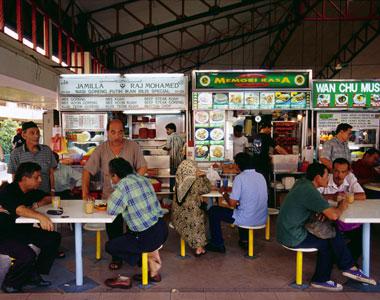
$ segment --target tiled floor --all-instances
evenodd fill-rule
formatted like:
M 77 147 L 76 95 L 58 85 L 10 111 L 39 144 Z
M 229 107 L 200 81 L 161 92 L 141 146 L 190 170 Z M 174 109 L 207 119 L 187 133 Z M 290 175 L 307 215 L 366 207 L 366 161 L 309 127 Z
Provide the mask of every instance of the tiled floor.
M 344 292 L 336 293 L 327 293 L 311 288 L 301 291 L 292 289 L 289 285 L 294 279 L 295 265 L 295 253 L 285 249 L 273 240 L 269 242 L 265 241 L 263 230 L 256 232 L 255 237 L 256 250 L 258 257 L 252 261 L 244 257 L 244 251 L 237 246 L 237 230 L 225 225 L 223 229 L 226 242 L 227 254 L 221 254 L 208 253 L 197 259 L 188 251 L 189 257 L 185 259 L 178 258 L 179 246 L 179 236 L 170 228 L 169 239 L 161 252 L 163 263 L 162 276 L 164 281 L 146 290 L 140 290 L 135 282 L 132 289 L 125 291 L 106 287 L 103 283 L 105 279 L 119 274 L 132 275 L 139 272 L 139 268 L 125 265 L 118 271 L 108 271 L 109 256 L 103 252 L 103 260 L 95 261 L 95 232 L 86 232 L 84 240 L 84 259 L 85 275 L 96 282 L 97 286 L 83 293 L 65 293 L 56 286 L 62 283 L 56 282 L 55 288 L 14 295 L 0 294 L 0 299 L 26 299 L 30 300 L 81 299 L 97 300 L 103 299 L 112 300 L 125 299 L 186 300 L 219 300 L 230 299 L 253 300 L 301 300 L 305 299 L 322 300 L 332 299 L 337 300 L 357 300 L 380 299 L 380 293 L 362 293 L 346 286 Z M 62 280 L 62 275 L 74 279 L 75 264 L 74 259 L 74 241 L 72 233 L 64 229 L 63 247 L 67 250 L 65 259 L 56 261 L 51 274 L 52 282 Z M 380 241 L 378 228 L 372 229 L 371 273 L 376 279 L 380 279 Z M 314 270 L 315 253 L 304 255 L 304 281 L 308 282 Z M 346 279 L 334 268 L 332 279 L 345 284 Z M 103 240 L 107 237 L 103 231 Z

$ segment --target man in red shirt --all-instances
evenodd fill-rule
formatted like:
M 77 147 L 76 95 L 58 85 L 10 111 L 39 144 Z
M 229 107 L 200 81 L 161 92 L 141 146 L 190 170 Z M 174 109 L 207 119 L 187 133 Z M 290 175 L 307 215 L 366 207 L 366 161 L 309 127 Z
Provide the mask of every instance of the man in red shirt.
M 380 180 L 380 175 L 375 169 L 376 165 L 377 165 L 380 158 L 380 151 L 374 148 L 369 148 L 365 153 L 362 159 L 360 159 L 352 164 L 352 168 L 353 172 L 357 178 L 359 183 L 363 185 L 369 182 L 374 182 Z

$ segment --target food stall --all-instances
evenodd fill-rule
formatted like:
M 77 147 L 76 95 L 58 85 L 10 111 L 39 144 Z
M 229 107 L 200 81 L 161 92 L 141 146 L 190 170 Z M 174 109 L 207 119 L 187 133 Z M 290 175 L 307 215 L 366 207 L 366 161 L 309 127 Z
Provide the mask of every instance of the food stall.
M 321 151 L 323 143 L 333 138 L 337 125 L 341 123 L 347 123 L 353 126 L 353 133 L 349 141 L 349 146 L 353 160 L 360 158 L 367 148 L 375 147 L 379 147 L 380 101 L 380 81 L 376 80 L 315 80 L 313 83 L 313 108 L 316 112 L 316 148 Z
M 61 123 L 62 140 L 68 143 L 62 154 L 72 158 L 75 164 L 84 164 L 98 144 L 106 140 L 106 125 L 108 120 L 117 117 L 125 120 L 125 134 L 128 138 L 136 140 L 141 146 L 148 164 L 149 174 L 156 178 L 153 182 L 159 181 L 164 188 L 169 188 L 169 178 L 170 158 L 166 151 L 161 150 L 166 138 L 165 124 L 172 122 L 177 125 L 177 132 L 183 135 L 186 140 L 187 133 L 187 77 L 182 74 L 93 74 L 73 75 L 60 75 L 59 86 L 59 107 L 61 114 Z M 102 183 L 96 183 L 97 189 Z M 159 193 L 165 193 L 165 190 Z
M 285 148 L 290 155 L 284 156 L 282 160 L 277 160 L 273 170 L 284 172 L 283 166 L 289 166 L 288 162 L 293 162 L 295 157 L 296 172 L 299 155 L 304 156 L 304 149 L 311 143 L 307 141 L 307 128 L 311 95 L 311 86 L 312 70 L 250 70 L 228 71 L 215 71 L 204 70 L 200 71 L 193 71 L 192 77 L 193 89 L 192 97 L 193 119 L 193 130 L 195 145 L 195 159 L 201 166 L 207 163 L 233 161 L 233 147 L 232 142 L 233 126 L 240 123 L 244 129 L 244 134 L 251 143 L 254 135 L 258 133 L 260 122 L 267 121 L 272 121 L 273 127 L 272 135 L 276 142 Z M 292 173 L 294 168 L 284 170 L 287 174 Z

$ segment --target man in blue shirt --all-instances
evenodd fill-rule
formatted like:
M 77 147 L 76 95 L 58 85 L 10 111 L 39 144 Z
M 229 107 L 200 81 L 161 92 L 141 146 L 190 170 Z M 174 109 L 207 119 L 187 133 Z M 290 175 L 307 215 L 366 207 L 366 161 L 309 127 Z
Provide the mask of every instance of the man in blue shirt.
M 253 158 L 248 153 L 238 153 L 235 157 L 235 162 L 238 166 L 241 172 L 235 179 L 233 183 L 232 192 L 230 196 L 226 193 L 223 196 L 229 204 L 234 210 L 227 208 L 215 206 L 209 210 L 209 220 L 211 236 L 211 240 L 206 246 L 207 251 L 211 251 L 224 253 L 225 251 L 221 228 L 221 221 L 234 224 L 238 226 L 256 226 L 265 224 L 267 217 L 267 205 L 268 199 L 267 188 L 265 178 L 254 170 Z M 247 238 L 247 230 L 238 229 L 240 238 L 239 244 L 242 245 L 246 244 Z

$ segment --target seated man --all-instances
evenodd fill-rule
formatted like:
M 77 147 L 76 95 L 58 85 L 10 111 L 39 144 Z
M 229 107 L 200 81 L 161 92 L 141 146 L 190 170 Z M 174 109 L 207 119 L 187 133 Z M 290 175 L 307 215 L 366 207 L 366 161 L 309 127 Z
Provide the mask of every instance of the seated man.
M 167 239 L 168 231 L 167 227 L 162 218 L 163 214 L 161 207 L 149 179 L 135 173 L 130 163 L 122 158 L 115 158 L 109 162 L 109 174 L 114 186 L 114 191 L 110 196 L 107 209 L 109 214 L 114 215 L 122 214 L 124 220 L 129 227 L 129 231 L 121 236 L 112 239 L 106 243 L 106 251 L 111 255 L 123 258 L 132 266 L 141 262 L 141 254 L 148 251 L 149 280 L 155 282 L 161 281 L 161 277 L 159 273 L 161 266 L 161 261 L 158 249 Z M 131 281 L 129 277 L 119 275 L 118 277 L 105 280 L 106 285 L 113 288 L 131 288 Z M 133 277 L 136 281 L 141 281 L 141 275 L 137 274 Z
M 24 285 L 29 284 L 40 286 L 47 286 L 52 284 L 48 281 L 43 280 L 40 274 L 48 274 L 55 258 L 61 238 L 59 233 L 53 231 L 54 227 L 50 219 L 46 216 L 30 208 L 30 206 L 37 207 L 47 204 L 51 202 L 51 198 L 41 191 L 37 190 L 41 183 L 41 167 L 37 164 L 32 162 L 20 163 L 16 171 L 14 182 L 6 186 L 0 193 L 0 204 L 2 208 L 0 212 L 0 224 L 1 228 L 0 235 L 0 253 L 7 255 L 15 259 L 14 263 L 8 272 L 5 278 L 2 286 L 2 290 L 8 293 L 21 292 Z M 33 227 L 33 224 L 16 224 L 15 220 L 18 216 L 22 216 L 36 219 L 40 221 L 41 228 Z M 27 245 L 32 244 L 40 248 L 41 252 L 37 259 L 32 249 Z
M 338 158 L 334 160 L 333 165 L 332 174 L 329 174 L 328 186 L 318 188 L 319 192 L 322 193 L 325 199 L 334 201 L 338 201 L 340 197 L 345 198 L 345 193 L 349 192 L 354 194 L 354 200 L 365 200 L 366 198 L 364 191 L 358 182 L 354 174 L 350 173 L 350 164 L 345 158 Z M 348 247 L 355 262 L 357 262 L 362 252 L 362 233 L 361 224 L 350 223 L 350 224 L 337 220 L 337 225 L 339 229 L 343 234 L 345 238 L 349 240 Z
M 337 220 L 342 213 L 347 207 L 346 200 L 340 202 L 336 208 L 329 206 L 328 202 L 323 199 L 322 195 L 318 192 L 317 188 L 326 187 L 328 183 L 328 171 L 325 165 L 318 163 L 312 163 L 307 170 L 306 177 L 297 181 L 295 185 L 286 197 L 281 207 L 277 222 L 277 240 L 282 244 L 288 247 L 295 248 L 318 248 L 318 253 L 317 262 L 311 285 L 316 288 L 326 289 L 333 291 L 340 291 L 343 289 L 342 285 L 331 280 L 331 273 L 334 260 L 343 272 L 342 275 L 358 281 L 376 285 L 376 281 L 362 273 L 362 271 L 355 266 L 354 261 L 341 235 L 338 230 L 334 238 L 328 239 L 322 239 L 313 235 L 306 230 L 305 224 L 313 214 L 318 213 L 331 220 Z
M 374 148 L 369 148 L 365 153 L 362 159 L 356 160 L 358 161 L 353 162 L 352 167 L 353 172 L 357 178 L 360 184 L 367 184 L 365 183 L 380 181 L 380 173 L 375 170 L 375 167 L 379 164 L 380 156 L 380 151 Z
M 267 215 L 267 206 L 268 198 L 266 182 L 264 176 L 254 170 L 253 158 L 248 153 L 238 153 L 235 157 L 235 162 L 238 166 L 241 172 L 234 180 L 232 190 L 231 196 L 225 193 L 223 196 L 230 206 L 236 208 L 232 210 L 228 208 L 214 206 L 209 209 L 209 219 L 211 238 L 210 242 L 206 246 L 206 250 L 216 252 L 225 253 L 225 249 L 221 227 L 221 221 L 236 225 L 249 226 L 262 225 L 266 223 Z M 242 246 L 247 243 L 247 231 L 239 229 L 239 234 L 240 238 L 239 243 Z

